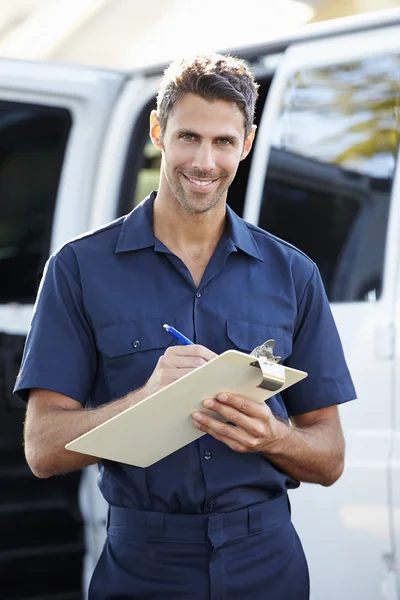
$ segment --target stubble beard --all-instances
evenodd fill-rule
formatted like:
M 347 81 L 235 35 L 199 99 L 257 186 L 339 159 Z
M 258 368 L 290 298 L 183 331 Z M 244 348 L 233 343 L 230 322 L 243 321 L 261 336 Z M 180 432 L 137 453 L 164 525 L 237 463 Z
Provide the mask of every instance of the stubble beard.
M 215 191 L 213 195 L 209 196 L 201 192 L 197 193 L 195 192 L 188 194 L 184 188 L 180 181 L 181 174 L 177 172 L 174 172 L 171 178 L 166 172 L 166 178 L 173 195 L 182 208 L 187 212 L 191 214 L 203 214 L 213 209 L 226 195 L 229 185 L 222 185 Z M 198 172 L 194 177 L 202 178 Z M 223 178 L 220 175 L 221 183 Z
M 186 212 L 193 214 L 203 214 L 213 209 L 221 200 L 225 193 L 226 189 L 220 189 L 212 196 L 206 199 L 204 194 L 199 193 L 198 196 L 194 193 L 189 196 L 185 191 L 182 186 L 175 186 L 176 189 L 172 189 L 173 194 L 180 205 Z

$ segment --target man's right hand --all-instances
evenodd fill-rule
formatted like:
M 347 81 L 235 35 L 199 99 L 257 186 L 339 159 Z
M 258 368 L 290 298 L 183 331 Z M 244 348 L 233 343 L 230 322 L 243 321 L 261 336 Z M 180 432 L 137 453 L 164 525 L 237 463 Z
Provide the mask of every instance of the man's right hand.
M 211 360 L 218 355 L 204 346 L 196 345 L 173 346 L 169 347 L 166 351 L 159 359 L 155 369 L 148 381 L 142 389 L 148 396 L 158 391 Z
M 132 392 L 123 398 L 108 403 L 94 409 L 86 409 L 77 401 L 70 397 L 45 389 L 31 389 L 25 422 L 25 453 L 29 466 L 36 476 L 43 478 L 81 468 L 99 461 L 98 458 L 66 450 L 65 445 L 76 438 L 113 417 L 217 356 L 214 352 L 200 345 L 172 346 L 161 356 L 153 373 L 145 386 Z

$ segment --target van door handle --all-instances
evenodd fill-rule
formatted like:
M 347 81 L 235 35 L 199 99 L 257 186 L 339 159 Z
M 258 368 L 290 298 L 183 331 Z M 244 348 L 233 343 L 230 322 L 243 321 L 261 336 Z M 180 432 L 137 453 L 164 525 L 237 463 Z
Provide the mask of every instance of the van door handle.
M 378 326 L 375 331 L 375 344 L 374 355 L 377 359 L 382 360 L 389 360 L 394 358 L 395 346 L 395 332 L 393 323 L 389 323 L 387 324 Z

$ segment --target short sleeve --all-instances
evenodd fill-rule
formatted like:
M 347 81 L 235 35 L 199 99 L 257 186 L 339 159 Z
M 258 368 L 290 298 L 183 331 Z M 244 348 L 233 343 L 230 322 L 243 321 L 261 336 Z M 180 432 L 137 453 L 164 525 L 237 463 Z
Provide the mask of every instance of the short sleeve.
M 296 327 L 293 338 L 293 349 L 289 358 L 285 361 L 285 365 L 308 372 L 307 378 L 282 393 L 283 398 L 289 415 L 301 414 L 329 406 L 346 402 L 355 398 L 356 394 L 352 380 L 346 363 L 342 346 L 338 332 L 318 269 L 314 264 L 313 272 L 299 303 Z
M 96 371 L 96 351 L 92 331 L 85 314 L 78 269 L 75 259 L 69 258 L 69 266 L 59 253 L 52 256 L 47 263 L 40 286 L 29 331 L 26 342 L 21 365 L 13 392 L 24 401 L 27 401 L 30 388 L 41 388 L 61 393 L 85 405 L 90 395 Z

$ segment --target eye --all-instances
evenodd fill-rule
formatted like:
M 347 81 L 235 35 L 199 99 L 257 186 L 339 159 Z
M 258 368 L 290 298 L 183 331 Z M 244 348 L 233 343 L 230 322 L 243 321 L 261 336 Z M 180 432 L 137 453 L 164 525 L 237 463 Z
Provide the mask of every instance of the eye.
M 231 140 L 227 138 L 219 138 L 217 141 L 218 145 L 227 146 L 231 144 Z
M 189 142 L 195 141 L 196 137 L 195 135 L 191 134 L 182 134 L 178 137 L 183 140 Z

